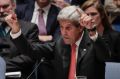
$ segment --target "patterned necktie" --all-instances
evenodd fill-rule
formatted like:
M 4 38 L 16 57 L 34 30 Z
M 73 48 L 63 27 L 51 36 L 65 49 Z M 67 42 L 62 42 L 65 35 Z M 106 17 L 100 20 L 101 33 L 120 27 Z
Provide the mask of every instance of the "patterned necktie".
M 41 9 L 39 9 L 39 13 L 38 22 L 39 34 L 42 35 L 46 35 L 47 33 L 47 32 L 44 20 L 43 15 L 44 11 Z
M 77 45 L 76 44 L 72 44 L 71 49 L 72 49 L 71 54 L 71 60 L 70 64 L 69 75 L 68 79 L 75 79 L 76 67 L 76 49 Z
M 0 37 L 5 37 L 6 35 L 5 28 L 1 26 L 0 27 Z

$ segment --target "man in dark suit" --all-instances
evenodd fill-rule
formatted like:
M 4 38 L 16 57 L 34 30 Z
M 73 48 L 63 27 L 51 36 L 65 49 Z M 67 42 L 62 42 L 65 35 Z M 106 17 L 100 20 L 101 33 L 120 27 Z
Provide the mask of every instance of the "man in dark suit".
M 0 55 L 5 59 L 7 66 L 7 72 L 20 71 L 24 72 L 26 75 L 27 77 L 28 75 L 28 73 L 29 75 L 33 67 L 34 61 L 30 58 L 28 56 L 22 55 L 20 51 L 18 50 L 17 49 L 10 39 L 10 35 L 9 33 L 11 29 L 10 29 L 8 25 L 4 20 L 5 17 L 11 15 L 9 14 L 13 14 L 14 13 L 15 5 L 14 0 L 0 0 L 0 28 L 3 28 L 3 30 L 0 30 L 5 32 L 4 33 L 3 37 L 2 34 L 0 37 L 0 44 L 5 46 L 3 47 L 5 48 L 0 49 Z M 27 40 L 31 43 L 35 43 L 38 42 L 38 36 L 37 38 L 38 32 L 38 27 L 34 24 L 22 21 L 19 20 L 20 27 L 22 32 Z M 3 33 L 1 31 L 0 34 L 1 34 Z
M 40 42 L 43 42 L 41 43 L 46 42 L 58 40 L 56 39 L 59 37 L 60 33 L 59 24 L 57 20 L 57 16 L 59 12 L 60 8 L 56 7 L 55 5 L 51 4 L 51 0 L 35 0 L 35 1 L 33 4 L 32 2 L 30 6 L 29 4 L 18 5 L 16 11 L 18 16 L 16 16 L 20 19 L 34 23 L 38 25 L 38 27 L 40 27 L 38 23 L 40 22 L 38 22 L 39 14 L 39 9 L 43 9 L 44 11 L 43 16 L 45 24 L 45 27 L 47 31 L 47 32 L 48 33 L 43 35 L 39 33 L 38 37 L 39 37 Z M 49 61 L 46 62 L 43 62 L 41 66 L 40 64 L 40 68 L 39 66 L 41 72 L 37 72 L 42 74 L 42 75 L 38 75 L 42 78 L 43 74 L 47 67 L 48 68 L 50 69 L 51 72 L 51 68 L 48 67 L 51 67 Z M 48 73 L 48 69 L 45 73 L 45 75 L 47 71 Z M 41 31 L 40 29 L 39 32 Z
M 34 60 L 39 59 L 42 57 L 45 57 L 50 60 L 53 60 L 53 64 L 54 68 L 53 69 L 53 73 L 54 77 L 48 79 L 75 79 L 76 76 L 84 76 L 88 78 L 86 79 L 105 79 L 104 75 L 105 71 L 105 64 L 104 62 L 107 57 L 109 57 L 108 51 L 104 42 L 100 37 L 97 32 L 95 28 L 94 23 L 91 22 L 91 17 L 87 16 L 79 7 L 75 6 L 69 6 L 63 9 L 62 9 L 58 15 L 58 20 L 60 24 L 62 38 L 61 38 L 55 42 L 51 43 L 43 44 L 40 45 L 38 44 L 34 46 L 39 49 L 34 51 L 32 47 L 31 46 L 20 32 L 20 30 L 19 25 L 17 25 L 13 22 L 16 21 L 17 23 L 17 20 L 10 17 L 14 15 L 12 15 L 8 17 L 6 17 L 6 21 L 10 26 L 12 28 L 11 32 L 12 40 L 13 42 L 20 51 L 34 59 Z M 13 34 L 21 34 L 14 38 Z M 20 44 L 23 43 L 24 43 L 24 45 Z
M 41 9 L 44 10 L 43 16 L 46 30 L 47 30 L 47 33 L 43 35 L 44 34 L 39 34 L 39 36 L 38 36 L 40 40 L 40 41 L 44 42 L 49 41 L 53 41 L 57 39 L 57 36 L 58 38 L 60 33 L 59 30 L 59 25 L 57 20 L 57 16 L 59 12 L 60 9 L 54 5 L 51 4 L 51 0 L 35 0 L 35 3 L 31 4 L 32 5 L 27 4 L 21 5 L 17 7 L 16 11 L 19 19 L 26 20 L 24 21 L 29 21 L 38 25 L 38 27 L 42 27 L 40 26 L 39 25 L 38 19 L 39 17 L 39 12 L 40 14 L 39 10 Z

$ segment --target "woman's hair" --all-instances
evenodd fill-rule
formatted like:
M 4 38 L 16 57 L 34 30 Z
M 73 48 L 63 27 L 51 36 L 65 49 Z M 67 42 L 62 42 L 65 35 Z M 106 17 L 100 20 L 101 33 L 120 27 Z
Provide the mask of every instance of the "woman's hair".
M 104 28 L 105 31 L 110 30 L 112 30 L 111 25 L 109 21 L 107 13 L 103 5 L 97 0 L 88 0 L 80 7 L 84 10 L 83 11 L 92 6 L 94 6 L 99 13 L 100 13 L 102 24 Z

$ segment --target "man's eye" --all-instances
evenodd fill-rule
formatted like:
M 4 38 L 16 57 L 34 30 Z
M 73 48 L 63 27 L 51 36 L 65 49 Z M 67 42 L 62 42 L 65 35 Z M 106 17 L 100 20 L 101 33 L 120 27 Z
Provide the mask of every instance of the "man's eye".
M 3 6 L 1 7 L 5 9 L 10 5 L 5 5 Z

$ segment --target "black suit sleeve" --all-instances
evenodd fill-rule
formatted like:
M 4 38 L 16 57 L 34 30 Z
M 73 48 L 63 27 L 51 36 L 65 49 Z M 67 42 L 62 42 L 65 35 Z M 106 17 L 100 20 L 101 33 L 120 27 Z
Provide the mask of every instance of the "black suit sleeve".
M 105 61 L 110 58 L 110 52 L 108 46 L 107 48 L 105 41 L 101 38 L 103 37 L 98 36 L 97 40 L 94 42 L 94 50 L 96 51 L 96 55 L 97 59 L 101 61 Z
M 35 44 L 31 44 L 27 41 L 23 35 L 20 36 L 16 39 L 12 39 L 13 42 L 18 49 L 20 52 L 21 50 L 21 54 L 22 53 L 29 56 L 33 59 L 35 60 L 40 59 L 42 58 L 40 57 L 44 57 L 48 59 L 52 59 L 53 57 L 54 48 L 55 42 L 51 43 L 41 44 L 39 43 Z
M 16 52 L 13 52 L 17 54 L 15 55 L 10 58 L 5 58 L 6 60 L 7 67 L 7 71 L 11 71 L 22 70 L 27 70 L 28 69 L 29 71 L 28 66 L 31 67 L 33 66 L 35 61 L 28 56 L 27 56 L 23 54 L 22 55 L 22 51 L 21 53 L 18 49 Z M 34 24 L 29 23 L 25 22 L 20 22 L 21 26 L 22 33 L 23 33 L 25 37 L 29 42 L 30 43 L 34 43 L 32 44 L 38 43 L 38 29 L 36 25 Z M 23 46 L 25 44 L 21 42 L 20 42 Z

